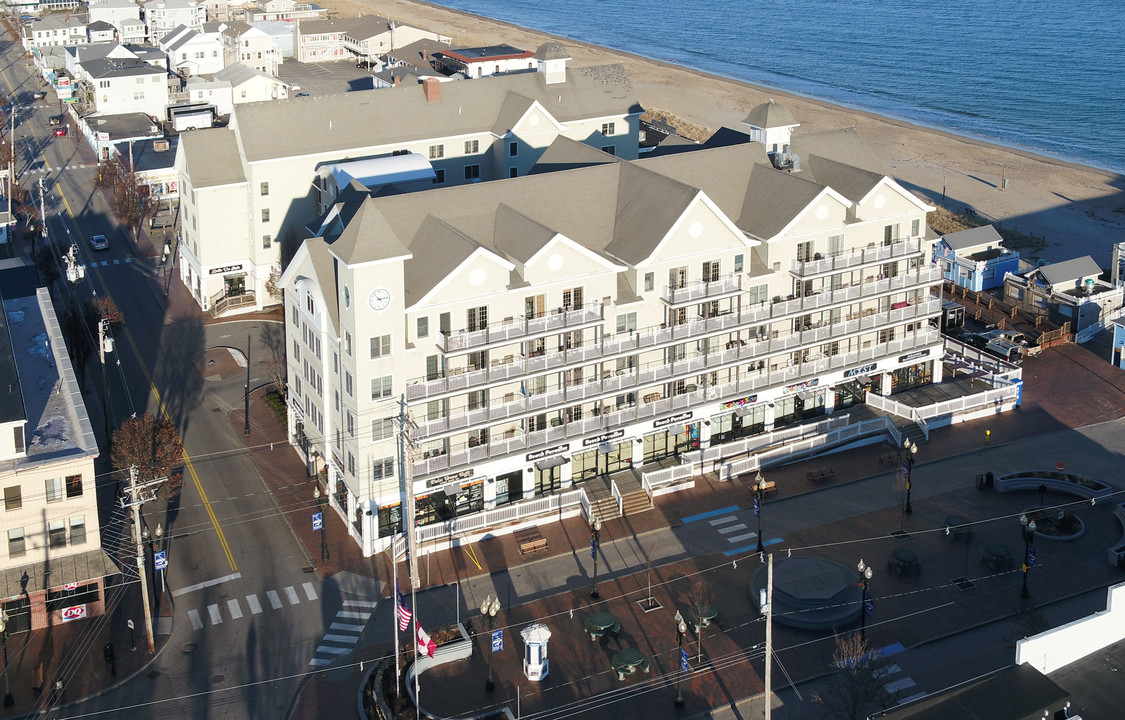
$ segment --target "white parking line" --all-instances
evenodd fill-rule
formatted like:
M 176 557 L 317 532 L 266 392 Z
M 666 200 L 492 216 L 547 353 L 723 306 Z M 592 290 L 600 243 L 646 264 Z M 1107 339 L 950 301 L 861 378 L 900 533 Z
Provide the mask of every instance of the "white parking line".
M 242 611 L 237 599 L 229 599 L 227 602 L 228 608 L 233 619 L 240 619 L 243 615 Z
M 220 624 L 222 621 L 221 613 L 217 604 L 212 604 L 207 607 L 212 625 Z
M 312 583 L 310 582 L 305 582 L 302 586 L 309 601 L 313 601 L 317 599 L 317 594 Z
M 203 624 L 199 612 L 194 609 L 188 610 L 188 615 L 192 625 L 193 630 L 199 630 L 203 628 Z
M 256 595 L 249 595 L 245 597 L 249 607 L 252 614 L 258 614 L 262 612 L 262 608 L 258 599 Z
M 281 608 L 282 604 L 279 597 L 277 592 L 274 590 L 267 591 L 267 596 L 271 605 L 272 609 L 276 610 Z
M 294 587 L 292 586 L 287 586 L 284 590 L 285 594 L 286 592 L 287 599 L 291 605 L 295 605 L 300 603 L 299 597 Z

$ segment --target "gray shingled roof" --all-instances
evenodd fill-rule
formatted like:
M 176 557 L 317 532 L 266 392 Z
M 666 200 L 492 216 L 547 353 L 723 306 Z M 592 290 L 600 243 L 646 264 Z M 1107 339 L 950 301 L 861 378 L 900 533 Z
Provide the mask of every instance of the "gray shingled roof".
M 942 239 L 955 251 L 962 251 L 972 248 L 991 245 L 998 248 L 1001 244 L 1002 238 L 991 224 L 943 235 Z
M 818 184 L 829 186 L 853 202 L 859 202 L 883 179 L 883 175 L 815 155 L 810 157 L 801 157 L 802 168 L 807 168 L 809 172 L 804 174 Z
M 1082 278 L 1101 275 L 1102 270 L 1098 265 L 1089 255 L 1047 265 L 1039 269 L 1043 277 L 1052 285 L 1065 285 L 1074 283 Z
M 524 264 L 558 234 L 551 229 L 529 218 L 505 204 L 501 204 L 496 210 L 494 236 L 494 246 L 511 260 Z
M 421 85 L 408 85 L 371 92 L 354 92 L 338 95 L 314 97 L 300 103 L 252 103 L 235 106 L 232 125 L 239 128 L 247 160 L 252 162 L 294 155 L 345 151 L 358 155 L 365 140 L 369 147 L 424 138 L 492 131 L 511 92 L 535 100 L 560 121 L 642 111 L 621 64 L 569 71 L 567 83 L 547 85 L 541 73 L 517 73 L 476 79 L 470 83 L 441 83 L 440 102 L 428 104 Z M 347 122 L 332 122 L 329 118 L 348 118 Z
M 310 238 L 305 241 L 317 284 L 325 295 L 325 301 L 331 322 L 331 327 L 338 331 L 340 326 L 338 295 L 336 291 L 337 285 L 337 279 L 335 273 L 335 261 L 324 240 L 320 238 Z
M 409 252 L 392 230 L 374 203 L 367 201 L 361 204 L 338 238 L 330 244 L 330 251 L 348 265 L 352 265 L 407 256 Z
M 759 105 L 752 109 L 743 122 L 751 126 L 765 129 L 790 126 L 799 124 L 788 109 L 772 100 Z
M 275 82 L 282 82 L 277 77 L 237 62 L 229 65 L 211 76 L 216 80 L 230 82 L 232 86 L 237 86 L 255 77 L 262 77 Z
M 150 65 L 139 59 L 111 59 L 103 57 L 83 62 L 83 69 L 94 79 L 161 74 L 165 74 L 168 72 L 160 67 Z
M 778 171 L 767 165 L 755 164 L 751 171 L 747 191 L 748 195 L 741 214 L 736 220 L 737 226 L 759 238 L 766 239 L 774 236 L 782 230 L 823 191 L 824 187 L 797 174 Z
M 626 162 L 623 158 L 605 152 L 592 146 L 564 136 L 558 136 L 537 160 L 530 173 L 536 174 L 604 164 Z
M 410 245 L 416 261 L 406 263 L 404 270 L 405 302 L 408 307 L 417 302 L 453 271 L 480 247 L 475 241 L 441 220 L 430 215 L 425 218 L 415 241 Z M 416 260 L 424 257 L 423 261 Z
M 555 60 L 569 60 L 570 56 L 564 45 L 557 41 L 548 41 L 538 47 L 536 51 L 533 55 L 534 58 L 542 61 Z
M 720 208 L 729 217 L 733 219 L 740 217 L 747 199 L 748 187 L 750 176 L 748 169 L 756 164 L 769 164 L 764 148 L 761 144 L 749 141 L 749 136 L 741 135 L 746 141 L 739 144 L 715 147 L 705 147 L 679 153 L 647 157 L 637 161 L 639 165 L 703 190 Z
M 319 34 L 343 33 L 350 37 L 360 40 L 365 40 L 369 38 L 389 31 L 390 20 L 373 14 L 356 17 L 325 19 L 303 19 L 300 24 L 300 35 L 305 36 Z
M 698 189 L 644 169 L 638 165 L 624 163 L 617 166 L 620 170 L 620 180 L 617 196 L 616 223 L 613 240 L 605 249 L 608 254 L 634 266 L 648 258 L 655 248 L 658 241 L 663 238 L 676 220 L 680 218 L 689 204 L 699 193 Z
M 795 132 L 790 138 L 790 151 L 801 157 L 803 172 L 806 164 L 805 159 L 817 156 L 882 175 L 888 173 L 855 127 L 811 133 Z
M 181 134 L 179 152 L 184 154 L 192 186 L 196 188 L 214 187 L 247 182 L 240 159 L 237 139 L 233 131 L 227 128 L 207 128 Z

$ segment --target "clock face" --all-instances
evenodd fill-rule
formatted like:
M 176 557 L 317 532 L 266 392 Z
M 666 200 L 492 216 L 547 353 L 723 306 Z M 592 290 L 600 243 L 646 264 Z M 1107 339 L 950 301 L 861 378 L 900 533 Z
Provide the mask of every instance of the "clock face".
M 372 309 L 377 311 L 381 311 L 387 308 L 391 302 L 391 294 L 389 290 L 382 288 L 377 288 L 371 292 L 369 299 L 369 304 Z

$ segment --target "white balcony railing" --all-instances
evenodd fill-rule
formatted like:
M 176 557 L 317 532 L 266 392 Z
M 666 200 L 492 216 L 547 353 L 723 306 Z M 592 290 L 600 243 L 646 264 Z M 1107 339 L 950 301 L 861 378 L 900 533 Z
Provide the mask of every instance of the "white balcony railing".
M 826 257 L 807 260 L 791 260 L 791 273 L 801 277 L 834 273 L 903 258 L 922 253 L 921 238 L 914 238 L 879 247 L 859 249 L 851 252 Z

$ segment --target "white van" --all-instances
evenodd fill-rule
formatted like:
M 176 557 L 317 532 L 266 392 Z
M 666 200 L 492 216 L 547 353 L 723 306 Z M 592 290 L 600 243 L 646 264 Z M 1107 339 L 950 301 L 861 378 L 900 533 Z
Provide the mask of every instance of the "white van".
M 1012 364 L 1019 364 L 1022 362 L 1024 349 L 1022 346 L 1001 338 L 997 337 L 990 340 L 987 344 L 984 349 L 988 352 Z

